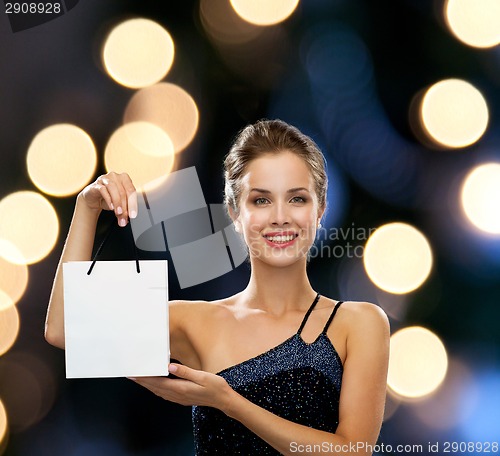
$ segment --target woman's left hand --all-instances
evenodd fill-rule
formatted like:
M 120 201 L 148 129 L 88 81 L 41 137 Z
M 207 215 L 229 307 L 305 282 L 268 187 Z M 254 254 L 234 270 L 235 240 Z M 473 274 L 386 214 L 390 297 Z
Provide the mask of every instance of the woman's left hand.
M 227 384 L 226 380 L 219 376 L 211 373 L 193 369 L 183 365 L 171 363 L 169 366 L 169 372 L 180 378 L 175 379 L 162 377 L 144 377 L 130 378 L 135 382 L 148 389 L 161 398 L 183 405 L 189 406 L 194 405 L 214 407 L 223 411 L 227 409 L 235 391 Z

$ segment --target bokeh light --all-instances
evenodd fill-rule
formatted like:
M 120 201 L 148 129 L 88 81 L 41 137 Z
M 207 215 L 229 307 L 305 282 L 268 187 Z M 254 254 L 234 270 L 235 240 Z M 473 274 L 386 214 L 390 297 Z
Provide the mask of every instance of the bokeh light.
M 223 43 L 233 45 L 238 45 L 253 40 L 263 32 L 262 28 L 244 21 L 234 10 L 227 0 L 200 0 L 200 20 L 205 30 L 213 40 L 219 43 Z
M 444 10 L 444 13 L 448 26 L 454 35 L 462 42 L 472 47 L 485 48 L 496 46 L 500 43 L 500 2 L 497 0 L 447 0 Z
M 488 107 L 484 98 L 480 91 L 471 84 L 465 81 L 457 79 L 447 79 L 439 82 L 431 86 L 423 97 L 420 112 L 420 118 L 424 132 L 428 135 L 429 139 L 444 147 L 459 148 L 468 146 L 479 140 L 486 130 L 489 119 Z
M 196 133 L 198 127 L 199 117 L 198 109 L 196 104 L 192 97 L 183 89 L 175 84 L 167 83 L 160 83 L 149 87 L 145 88 L 137 92 L 131 99 L 127 106 L 124 116 L 124 123 L 143 121 L 157 125 L 165 131 L 173 143 L 174 152 L 179 152 L 189 145 Z
M 24 293 L 28 283 L 28 268 L 24 262 L 24 258 L 17 248 L 11 243 L 0 238 L 0 311 L 5 308 L 18 302 Z M 8 258 L 16 258 L 15 262 L 9 261 Z
M 250 87 L 257 87 L 272 91 L 283 81 L 284 71 L 287 66 L 289 52 L 293 46 L 288 28 L 278 25 L 268 28 L 249 23 L 237 14 L 228 0 L 200 0 L 200 21 L 223 64 L 234 74 L 248 82 Z M 247 110 L 253 111 L 259 103 L 254 92 L 245 90 L 241 93 L 245 98 L 237 103 L 236 107 L 243 118 L 254 117 Z M 275 2 L 269 2 L 268 6 Z
M 337 269 L 334 269 L 335 277 L 334 277 L 340 296 L 348 296 L 350 300 L 359 301 L 365 301 L 378 303 L 387 314 L 393 319 L 400 321 L 404 320 L 406 316 L 410 302 L 407 294 L 395 294 L 386 292 L 375 285 L 368 276 L 364 267 L 362 258 L 356 256 L 351 258 L 345 256 L 340 262 Z M 361 245 L 356 249 L 356 253 L 362 252 Z M 336 293 L 333 289 L 331 293 Z
M 0 290 L 0 311 L 6 309 L 11 306 L 13 306 L 15 303 L 11 296 L 1 289 Z
M 0 400 L 0 454 L 4 453 L 3 452 L 2 449 L 4 448 L 4 444 L 6 440 L 7 436 L 8 426 L 7 414 L 6 413 L 5 407 L 1 399 Z
M 45 128 L 36 135 L 28 149 L 27 158 L 27 166 L 29 175 L 34 184 L 43 192 L 51 195 L 60 196 L 72 195 L 78 192 L 90 181 L 96 169 L 97 159 L 95 147 L 89 135 L 77 126 L 66 124 L 59 124 Z
M 106 39 L 103 50 L 103 59 L 106 69 L 111 77 L 117 82 L 127 87 L 134 88 L 140 88 L 156 83 L 165 77 L 172 65 L 174 58 L 174 43 L 169 33 L 159 24 L 151 20 L 139 18 L 125 21 L 114 28 Z
M 23 263 L 30 264 L 35 263 L 46 257 L 51 251 L 56 243 L 59 232 L 59 223 L 57 215 L 51 203 L 41 195 L 35 192 L 27 191 L 21 191 L 10 194 L 0 201 L 0 238 L 14 244 L 23 257 Z M 18 254 L 12 255 L 6 249 L 3 253 L 4 258 L 14 263 L 19 262 Z
M 16 306 L 10 306 L 0 311 L 0 356 L 7 352 L 11 348 L 15 341 L 18 335 L 20 327 L 20 321 L 18 311 Z
M 467 217 L 477 228 L 488 233 L 496 234 L 500 234 L 500 163 L 486 163 L 475 168 L 469 173 L 465 179 L 462 187 L 461 198 L 462 206 Z
M 276 24 L 281 22 L 288 18 L 295 10 L 300 0 L 275 0 L 271 1 L 267 0 L 230 0 L 231 4 L 238 15 L 245 20 L 250 23 L 261 26 L 267 26 Z
M 167 177 L 173 167 L 175 155 L 172 141 L 165 131 L 159 127 L 147 122 L 133 122 L 125 125 L 116 130 L 109 140 L 105 150 L 105 166 L 107 171 L 113 171 L 119 173 L 125 172 L 129 174 L 135 186 L 142 189 L 154 187 L 160 184 Z
M 7 357 L 0 360 L 0 379 L 2 394 L 2 399 L 9 413 L 9 426 L 12 431 L 17 433 L 25 430 L 41 420 L 52 409 L 56 396 L 57 390 L 54 372 L 47 366 L 42 357 L 26 352 L 19 352 L 15 351 Z
M 405 398 L 417 398 L 425 396 L 436 390 L 444 379 L 447 371 L 448 362 L 446 350 L 442 342 L 434 333 L 423 327 L 415 326 L 402 329 L 393 334 L 390 341 L 390 352 L 388 376 L 388 386 L 396 393 Z
M 385 422 L 391 419 L 395 414 L 399 407 L 401 403 L 401 398 L 397 395 L 393 393 L 389 388 L 387 388 L 386 401 L 385 405 L 383 421 Z
M 472 372 L 475 390 L 473 395 L 464 394 L 460 399 L 463 404 L 463 408 L 467 410 L 466 416 L 464 416 L 460 426 L 462 436 L 464 441 L 487 442 L 498 442 L 499 430 L 498 415 L 500 408 L 500 370 L 497 364 L 492 363 L 488 366 L 482 365 L 475 365 Z M 478 447 L 476 454 L 481 454 Z M 485 446 L 483 445 L 483 453 Z
M 428 277 L 432 268 L 433 258 L 431 248 L 428 241 L 424 235 L 414 227 L 404 223 L 391 223 L 379 227 L 369 238 L 366 245 L 363 258 L 366 272 L 375 285 L 388 292 L 397 294 L 408 293 L 418 288 Z
M 450 358 L 449 360 L 447 373 L 442 385 L 433 395 L 425 400 L 413 404 L 412 411 L 418 418 L 422 422 L 432 429 L 451 429 L 464 422 L 464 420 L 472 413 L 475 396 L 477 401 L 477 387 L 474 381 L 470 370 L 463 362 Z M 464 395 L 473 400 L 463 401 Z

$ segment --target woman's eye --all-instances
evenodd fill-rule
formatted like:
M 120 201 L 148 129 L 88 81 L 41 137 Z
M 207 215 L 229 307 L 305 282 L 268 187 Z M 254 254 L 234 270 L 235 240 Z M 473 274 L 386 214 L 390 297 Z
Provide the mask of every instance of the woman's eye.
M 262 205 L 267 203 L 269 201 L 265 198 L 260 197 L 262 198 L 258 198 L 253 202 L 257 205 Z
M 294 197 L 291 200 L 292 203 L 304 203 L 305 201 L 306 200 L 302 197 L 298 196 Z

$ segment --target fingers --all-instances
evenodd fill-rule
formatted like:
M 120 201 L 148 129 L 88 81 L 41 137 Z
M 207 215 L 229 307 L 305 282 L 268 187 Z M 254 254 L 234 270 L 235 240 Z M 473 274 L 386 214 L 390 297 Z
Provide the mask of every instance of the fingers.
M 109 208 L 114 211 L 118 221 L 118 224 L 122 227 L 126 226 L 129 218 L 135 218 L 137 215 L 138 207 L 136 190 L 128 174 L 124 173 L 118 174 L 113 171 L 98 179 L 98 184 L 105 189 L 99 188 L 102 197 Z
M 168 368 L 170 373 L 175 374 L 176 377 L 188 380 L 198 384 L 202 384 L 202 378 L 205 372 L 195 370 L 188 367 L 180 364 L 170 363 Z
M 138 210 L 137 193 L 135 187 L 132 182 L 132 181 L 127 173 L 122 174 L 123 185 L 126 192 L 127 197 L 127 201 L 128 213 L 130 218 L 134 218 L 137 216 Z
M 108 209 L 112 210 L 114 209 L 111 197 L 108 190 L 107 189 L 106 185 L 102 184 L 97 184 L 97 188 L 105 204 L 105 208 Z
M 201 387 L 187 380 L 179 379 L 172 379 L 160 377 L 146 377 L 130 378 L 129 379 L 147 389 L 156 395 L 166 400 L 183 405 L 191 405 L 200 403 L 199 392 Z

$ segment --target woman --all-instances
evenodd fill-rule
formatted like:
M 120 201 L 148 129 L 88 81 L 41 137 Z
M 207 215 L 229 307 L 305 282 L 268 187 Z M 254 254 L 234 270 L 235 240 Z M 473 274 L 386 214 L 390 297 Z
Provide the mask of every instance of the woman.
M 326 206 L 327 177 L 324 158 L 314 142 L 295 128 L 281 121 L 259 121 L 245 128 L 238 136 L 225 160 L 225 201 L 230 215 L 248 247 L 251 273 L 247 287 L 236 295 L 214 302 L 193 302 L 175 301 L 170 303 L 171 356 L 183 364 L 170 363 L 169 371 L 179 378 L 140 378 L 132 379 L 164 399 L 193 407 L 193 422 L 197 454 L 371 454 L 379 433 L 384 410 L 389 339 L 388 319 L 379 307 L 365 302 L 340 302 L 318 295 L 310 285 L 306 272 L 307 256 Z M 46 340 L 63 349 L 64 339 L 61 263 L 90 259 L 98 216 L 102 209 L 114 211 L 120 226 L 138 214 L 135 189 L 127 174 L 109 173 L 84 189 L 78 196 L 74 216 L 56 277 L 47 316 Z

